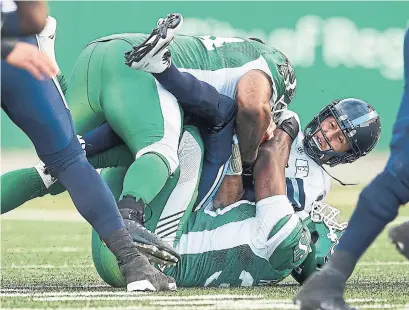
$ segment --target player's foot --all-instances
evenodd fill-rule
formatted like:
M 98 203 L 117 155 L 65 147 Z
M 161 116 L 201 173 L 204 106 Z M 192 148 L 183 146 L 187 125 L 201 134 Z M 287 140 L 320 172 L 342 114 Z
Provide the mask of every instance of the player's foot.
M 153 266 L 145 256 L 138 251 L 126 229 L 120 229 L 109 236 L 105 241 L 109 249 L 113 252 L 117 259 L 120 270 L 126 280 L 128 291 L 159 291 L 176 290 L 176 284 L 174 279 L 165 275 L 155 268 Z
M 152 73 L 160 73 L 167 69 L 171 64 L 171 55 L 168 49 L 168 46 L 171 42 L 178 31 L 180 30 L 183 23 L 183 18 L 181 14 L 175 13 L 174 14 L 170 14 L 165 18 L 158 21 L 157 28 L 153 29 L 151 34 L 143 43 L 138 46 L 134 46 L 132 51 L 125 53 L 126 65 L 127 65 L 137 70 L 140 70 Z
M 159 237 L 155 234 L 151 232 L 147 229 L 141 224 L 137 222 L 132 220 L 128 220 L 124 219 L 125 224 L 138 250 L 145 254 L 149 259 L 152 263 L 156 263 L 165 266 L 170 266 L 174 265 L 178 262 L 179 258 L 179 254 L 169 245 Z
M 46 20 L 46 24 L 44 29 L 42 31 L 38 36 L 38 37 L 40 48 L 51 60 L 55 65 L 58 69 L 60 72 L 57 62 L 56 62 L 54 45 L 55 45 L 56 30 L 57 24 L 56 19 L 50 16 L 48 16 Z
M 159 291 L 176 290 L 177 288 L 176 283 L 174 279 L 165 275 L 154 267 L 144 255 L 140 254 L 135 256 L 125 264 L 120 265 L 120 269 L 126 278 L 128 291 Z
M 141 205 L 141 201 L 136 202 L 135 199 L 126 196 L 118 202 L 118 206 L 126 227 L 139 251 L 140 251 L 146 255 L 152 263 L 156 263 L 165 266 L 175 265 L 179 259 L 179 254 L 167 243 L 154 233 L 144 227 L 144 210 L 145 206 Z
M 300 310 L 354 310 L 354 308 L 349 307 L 346 303 L 343 297 L 343 293 L 345 285 L 345 280 L 341 273 L 336 270 L 324 267 L 322 271 L 317 272 L 310 277 L 301 288 L 294 298 L 294 303 L 300 306 Z
M 399 252 L 403 255 L 408 259 L 409 259 L 409 221 L 408 221 L 396 226 L 395 226 L 390 229 L 388 234 L 391 241 L 395 245 Z

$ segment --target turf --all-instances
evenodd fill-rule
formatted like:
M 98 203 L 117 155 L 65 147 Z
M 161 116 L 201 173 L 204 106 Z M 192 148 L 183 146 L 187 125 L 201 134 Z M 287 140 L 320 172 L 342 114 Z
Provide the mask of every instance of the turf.
M 126 308 L 141 309 L 296 309 L 290 301 L 299 286 L 290 278 L 273 287 L 265 287 L 230 289 L 180 289 L 174 293 L 149 293 L 130 294 L 120 289 L 112 289 L 101 280 L 93 267 L 90 248 L 91 228 L 86 222 L 77 220 L 74 208 L 67 194 L 35 200 L 1 218 L 1 308 L 97 308 L 102 307 L 122 309 Z M 366 253 L 353 276 L 348 283 L 346 295 L 353 305 L 363 309 L 409 309 L 409 263 L 400 256 L 383 233 Z M 358 194 L 358 188 L 335 187 L 327 201 L 342 210 L 342 215 L 345 220 L 350 216 Z M 402 208 L 396 223 L 409 219 L 409 208 Z

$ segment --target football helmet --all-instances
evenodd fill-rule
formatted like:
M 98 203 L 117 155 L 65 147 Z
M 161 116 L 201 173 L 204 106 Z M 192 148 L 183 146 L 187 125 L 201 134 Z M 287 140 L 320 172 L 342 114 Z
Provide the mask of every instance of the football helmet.
M 379 140 L 381 132 L 381 122 L 378 114 L 371 105 L 361 100 L 354 98 L 349 98 L 335 101 L 323 108 L 306 127 L 304 131 L 305 137 L 303 141 L 305 152 L 320 165 L 326 164 L 332 167 L 339 164 L 350 163 L 367 154 L 374 148 Z M 333 116 L 348 142 L 350 147 L 348 151 L 344 152 L 337 152 L 332 148 L 321 127 L 321 122 L 331 116 Z M 322 132 L 323 136 L 330 147 L 330 150 L 321 150 L 314 136 L 318 131 Z
M 348 224 L 345 222 L 340 223 L 338 218 L 341 211 L 323 202 L 314 202 L 312 210 L 309 217 L 307 217 L 304 221 L 310 231 L 312 240 L 311 251 L 307 256 L 303 263 L 297 268 L 292 271 L 292 276 L 301 284 L 314 272 L 319 269 L 327 262 L 334 252 L 336 246 L 340 238 L 344 232 Z

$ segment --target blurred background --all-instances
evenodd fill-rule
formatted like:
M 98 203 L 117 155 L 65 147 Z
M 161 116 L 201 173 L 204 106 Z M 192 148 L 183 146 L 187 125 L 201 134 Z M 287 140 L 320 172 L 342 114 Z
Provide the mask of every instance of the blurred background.
M 331 171 L 346 182 L 365 182 L 383 167 L 388 151 L 388 142 L 391 136 L 392 127 L 402 91 L 402 50 L 404 30 L 408 25 L 409 2 L 172 2 L 96 2 L 75 1 L 69 2 L 49 1 L 50 12 L 57 20 L 56 57 L 61 69 L 68 78 L 75 61 L 82 48 L 91 40 L 114 33 L 129 32 L 151 32 L 158 18 L 173 12 L 181 12 L 185 18 L 182 34 L 257 37 L 284 52 L 295 66 L 298 84 L 296 96 L 290 108 L 299 113 L 303 127 L 325 105 L 335 99 L 346 97 L 358 97 L 372 104 L 382 118 L 382 134 L 380 142 L 374 153 L 352 165 L 337 167 Z M 31 142 L 2 112 L 1 127 L 2 174 L 12 169 L 35 164 L 37 160 Z

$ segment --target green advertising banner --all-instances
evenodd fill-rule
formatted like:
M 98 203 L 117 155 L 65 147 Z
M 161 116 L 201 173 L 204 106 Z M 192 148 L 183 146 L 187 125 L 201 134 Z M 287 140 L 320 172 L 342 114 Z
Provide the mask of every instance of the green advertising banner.
M 89 2 L 81 1 L 61 2 L 49 2 L 51 15 L 57 19 L 56 57 L 62 71 L 69 77 L 76 58 L 84 46 L 90 41 L 99 37 L 115 33 L 128 32 L 150 32 L 155 25 L 158 18 L 173 12 L 181 12 L 186 19 L 181 33 L 202 35 L 256 37 L 281 50 L 289 57 L 296 69 L 298 84 L 296 96 L 290 108 L 299 113 L 303 126 L 325 105 L 335 99 L 346 97 L 358 97 L 371 103 L 379 112 L 383 124 L 381 140 L 377 150 L 386 150 L 391 136 L 392 127 L 402 93 L 402 49 L 404 32 L 408 24 L 409 2 L 122 2 L 118 1 L 104 2 Z M 2 111 L 2 149 L 7 149 L 31 147 L 29 140 L 12 124 Z

